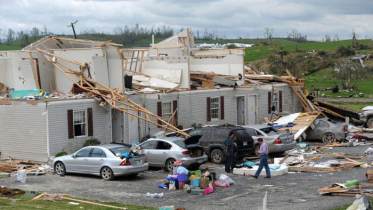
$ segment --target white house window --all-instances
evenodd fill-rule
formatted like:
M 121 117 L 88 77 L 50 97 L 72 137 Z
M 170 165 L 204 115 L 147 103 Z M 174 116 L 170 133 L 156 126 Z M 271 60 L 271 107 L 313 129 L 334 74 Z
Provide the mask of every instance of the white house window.
M 170 119 L 172 115 L 172 103 L 170 102 L 162 102 L 162 119 L 167 122 L 169 122 Z
M 87 111 L 85 110 L 74 110 L 73 115 L 74 136 L 76 137 L 79 136 L 86 136 L 87 134 Z
M 218 119 L 220 118 L 219 113 L 220 115 L 220 98 L 211 98 L 211 119 Z

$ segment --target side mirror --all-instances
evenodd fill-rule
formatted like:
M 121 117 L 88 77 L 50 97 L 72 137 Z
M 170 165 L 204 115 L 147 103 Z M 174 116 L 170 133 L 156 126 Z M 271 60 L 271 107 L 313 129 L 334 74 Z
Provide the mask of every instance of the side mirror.
M 76 154 L 73 154 L 72 157 L 75 158 L 76 156 Z

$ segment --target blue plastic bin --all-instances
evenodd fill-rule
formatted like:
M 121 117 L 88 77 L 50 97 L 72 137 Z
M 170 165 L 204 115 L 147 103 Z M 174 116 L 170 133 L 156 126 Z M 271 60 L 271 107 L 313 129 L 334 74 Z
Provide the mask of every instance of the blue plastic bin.
M 200 185 L 200 179 L 192 179 L 191 181 L 191 185 L 197 187 L 201 186 Z

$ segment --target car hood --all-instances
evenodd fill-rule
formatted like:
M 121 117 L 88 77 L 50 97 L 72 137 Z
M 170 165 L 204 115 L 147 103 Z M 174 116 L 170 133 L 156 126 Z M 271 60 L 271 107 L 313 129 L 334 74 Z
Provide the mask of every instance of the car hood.
M 186 139 L 185 139 L 184 143 L 186 144 L 184 145 L 190 145 L 197 144 L 199 143 L 199 139 L 203 136 L 201 135 L 195 135 L 190 137 Z
M 70 159 L 74 159 L 72 157 L 73 154 L 69 154 L 67 155 L 66 155 L 54 158 L 53 160 L 54 162 L 58 160 L 63 161 Z

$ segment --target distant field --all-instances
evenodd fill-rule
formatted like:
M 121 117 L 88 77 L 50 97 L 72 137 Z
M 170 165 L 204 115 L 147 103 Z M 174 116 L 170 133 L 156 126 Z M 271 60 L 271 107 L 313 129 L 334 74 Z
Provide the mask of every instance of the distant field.
M 0 45 L 0 51 L 16 50 L 20 50 L 23 48 L 19 47 L 11 46 L 4 45 Z
M 342 86 L 341 82 L 337 79 L 333 78 L 332 69 L 328 68 L 330 69 L 324 69 L 315 73 L 312 74 L 305 77 L 306 81 L 305 83 L 308 90 L 311 91 L 317 89 L 333 88 L 336 84 L 341 88 Z M 357 85 L 357 86 L 359 90 L 357 91 L 342 92 L 334 94 L 331 93 L 331 90 L 321 91 L 320 90 L 320 94 L 324 94 L 323 93 L 329 97 L 337 97 L 339 96 L 346 97 L 352 94 L 356 94 L 357 95 L 360 93 L 364 93 L 364 97 L 368 97 L 373 96 L 373 80 L 365 78 L 360 78 L 362 79 L 353 79 L 350 84 L 351 85 Z
M 317 50 L 332 51 L 336 50 L 339 46 L 343 45 L 344 46 L 351 46 L 352 42 L 351 40 L 341 40 L 343 41 L 321 42 L 317 42 L 297 44 L 297 48 L 304 51 Z M 245 49 L 246 54 L 245 57 L 245 62 L 249 62 L 253 61 L 267 58 L 268 54 L 274 53 L 273 52 L 272 47 L 268 45 L 269 46 L 257 46 Z M 275 45 L 277 52 L 279 52 L 282 44 L 284 44 L 284 50 L 289 52 L 294 51 L 295 47 L 295 43 L 293 42 L 291 43 L 280 43 Z M 369 44 L 371 42 L 371 38 L 366 40 L 360 40 L 358 41 L 365 44 Z M 276 39 L 274 43 L 278 43 Z

